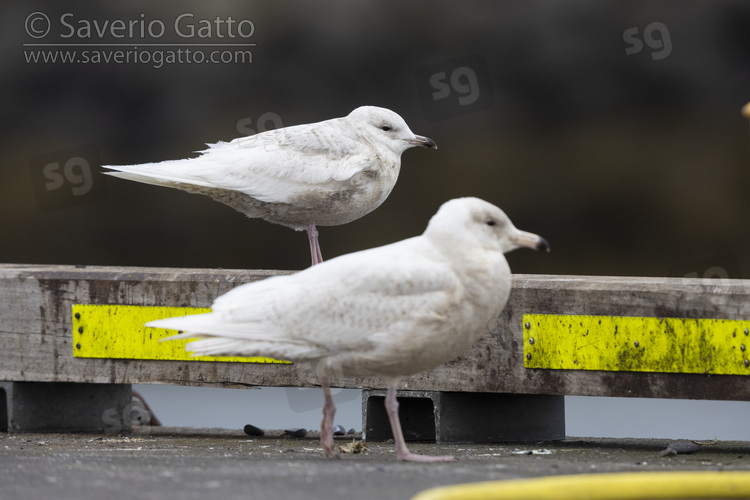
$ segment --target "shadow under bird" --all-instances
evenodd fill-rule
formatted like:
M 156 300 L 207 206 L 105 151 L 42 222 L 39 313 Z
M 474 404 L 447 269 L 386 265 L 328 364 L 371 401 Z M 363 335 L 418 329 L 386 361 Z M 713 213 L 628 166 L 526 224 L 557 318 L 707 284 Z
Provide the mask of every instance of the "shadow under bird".
M 259 218 L 297 230 L 307 230 L 313 265 L 322 262 L 317 226 L 333 226 L 349 223 L 373 211 L 385 201 L 397 181 L 403 152 L 412 147 L 438 148 L 433 140 L 413 133 L 397 113 L 381 107 L 361 106 L 344 117 L 272 130 L 211 145 L 196 158 L 126 166 L 103 166 L 114 171 L 105 174 L 144 183 L 175 188 L 191 193 L 206 195 L 233 208 L 251 218 Z
M 267 356 L 306 364 L 318 373 L 324 394 L 321 445 L 326 456 L 335 456 L 332 428 L 335 409 L 330 390 L 330 379 L 339 376 L 379 376 L 385 379 L 388 391 L 385 403 L 394 438 L 397 458 L 408 461 L 449 461 L 454 457 L 435 457 L 411 453 L 406 446 L 399 421 L 396 390 L 400 377 L 430 369 L 454 359 L 488 332 L 488 323 L 505 309 L 511 286 L 511 272 L 503 254 L 519 247 L 550 250 L 548 243 L 538 235 L 518 230 L 498 207 L 477 198 L 461 198 L 446 202 L 432 218 L 422 235 L 384 246 L 340 256 L 292 275 L 275 277 L 239 286 L 216 299 L 210 313 L 151 321 L 147 326 L 184 331 L 168 339 L 199 338 L 186 344 L 186 349 L 197 355 Z

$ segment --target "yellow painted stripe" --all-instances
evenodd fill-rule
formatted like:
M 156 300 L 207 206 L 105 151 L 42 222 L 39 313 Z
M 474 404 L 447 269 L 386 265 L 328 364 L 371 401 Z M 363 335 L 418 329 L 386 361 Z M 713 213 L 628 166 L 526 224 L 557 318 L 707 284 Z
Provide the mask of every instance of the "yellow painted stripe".
M 750 375 L 750 320 L 700 319 L 605 316 L 525 314 L 523 318 L 524 364 L 526 368 L 620 371 L 732 375 Z
M 750 498 L 750 472 L 742 471 L 675 471 L 671 472 L 642 472 L 583 474 L 472 483 L 432 488 L 419 493 L 410 500 L 577 500 L 581 499 L 598 500 L 635 500 L 689 498 L 694 499 Z
M 290 363 L 262 357 L 233 357 L 191 356 L 185 345 L 195 339 L 158 342 L 177 333 L 173 330 L 145 327 L 144 324 L 152 320 L 211 312 L 208 308 L 135 306 L 125 305 L 97 305 L 77 304 L 72 306 L 73 347 L 74 357 L 85 358 L 135 359 L 144 360 L 212 361 L 263 363 Z

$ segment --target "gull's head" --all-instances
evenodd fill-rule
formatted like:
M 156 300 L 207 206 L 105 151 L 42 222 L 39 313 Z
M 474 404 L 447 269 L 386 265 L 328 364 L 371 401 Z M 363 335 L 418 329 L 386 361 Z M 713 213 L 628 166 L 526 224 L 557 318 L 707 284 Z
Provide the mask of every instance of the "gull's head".
M 437 145 L 432 139 L 414 134 L 400 115 L 388 109 L 372 106 L 362 106 L 352 111 L 346 118 L 358 127 L 358 132 L 371 141 L 379 145 L 384 145 L 399 155 L 409 148 L 418 146 L 428 148 L 437 149 Z
M 470 245 L 489 250 L 495 250 L 505 253 L 521 247 L 550 251 L 550 247 L 547 241 L 538 235 L 517 229 L 501 209 L 479 198 L 468 197 L 451 200 L 443 204 L 429 222 L 425 235 L 432 234 L 444 241 L 446 245 L 456 244 L 456 250 L 461 251 L 464 245 Z

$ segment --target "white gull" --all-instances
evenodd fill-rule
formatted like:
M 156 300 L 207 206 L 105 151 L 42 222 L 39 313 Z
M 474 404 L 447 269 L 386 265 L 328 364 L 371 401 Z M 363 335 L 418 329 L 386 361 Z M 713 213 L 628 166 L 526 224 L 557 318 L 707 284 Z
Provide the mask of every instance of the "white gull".
M 427 137 L 415 135 L 397 113 L 381 107 L 363 106 L 352 111 L 348 116 L 315 123 L 286 127 L 211 145 L 196 158 L 126 166 L 106 166 L 109 175 L 139 182 L 180 189 L 190 193 L 203 194 L 229 206 L 251 218 L 259 218 L 297 230 L 307 229 L 313 265 L 322 261 L 316 226 L 332 226 L 346 224 L 373 211 L 385 201 L 397 181 L 403 151 L 415 146 L 437 148 L 435 142 Z
M 307 364 L 318 372 L 325 399 L 321 429 L 321 444 L 326 455 L 334 457 L 332 428 L 335 410 L 330 391 L 330 377 L 378 375 L 385 379 L 388 391 L 385 403 L 393 433 L 397 457 L 403 461 L 451 461 L 453 457 L 433 457 L 410 453 L 405 444 L 398 417 L 398 405 L 395 391 L 400 377 L 433 368 L 454 359 L 488 331 L 488 323 L 505 308 L 511 286 L 510 268 L 503 254 L 519 247 L 549 249 L 547 242 L 537 235 L 518 230 L 498 207 L 477 198 L 461 198 L 446 202 L 432 218 L 422 235 L 384 246 L 341 256 L 292 275 L 276 277 L 240 286 L 217 298 L 210 313 L 151 321 L 148 326 L 184 331 L 170 339 L 197 337 L 185 347 L 196 355 L 268 356 Z

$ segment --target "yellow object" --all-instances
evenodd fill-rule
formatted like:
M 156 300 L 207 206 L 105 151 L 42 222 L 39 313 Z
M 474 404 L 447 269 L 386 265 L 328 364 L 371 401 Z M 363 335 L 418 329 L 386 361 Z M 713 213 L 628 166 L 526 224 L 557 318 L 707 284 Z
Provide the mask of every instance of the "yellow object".
M 745 117 L 750 118 L 750 103 L 749 101 L 742 109 L 742 113 Z
M 527 314 L 523 316 L 524 364 L 526 368 L 707 374 L 728 375 L 750 375 L 750 320 L 698 319 L 604 316 Z
M 410 500 L 543 500 L 547 499 L 564 500 L 628 500 L 651 499 L 709 499 L 750 498 L 750 472 L 720 471 L 680 471 L 678 472 L 651 472 L 588 474 L 544 477 L 539 478 L 475 483 L 434 488 L 419 493 Z
M 163 339 L 175 335 L 175 330 L 145 327 L 145 323 L 158 319 L 211 312 L 208 308 L 135 306 L 127 305 L 89 305 L 77 304 L 72 306 L 73 345 L 74 357 L 85 358 L 135 359 L 144 360 L 214 361 L 231 362 L 274 363 L 290 363 L 262 357 L 231 357 L 191 356 L 186 349 L 186 344 L 195 339 L 183 340 L 178 339 L 168 342 L 158 342 Z

